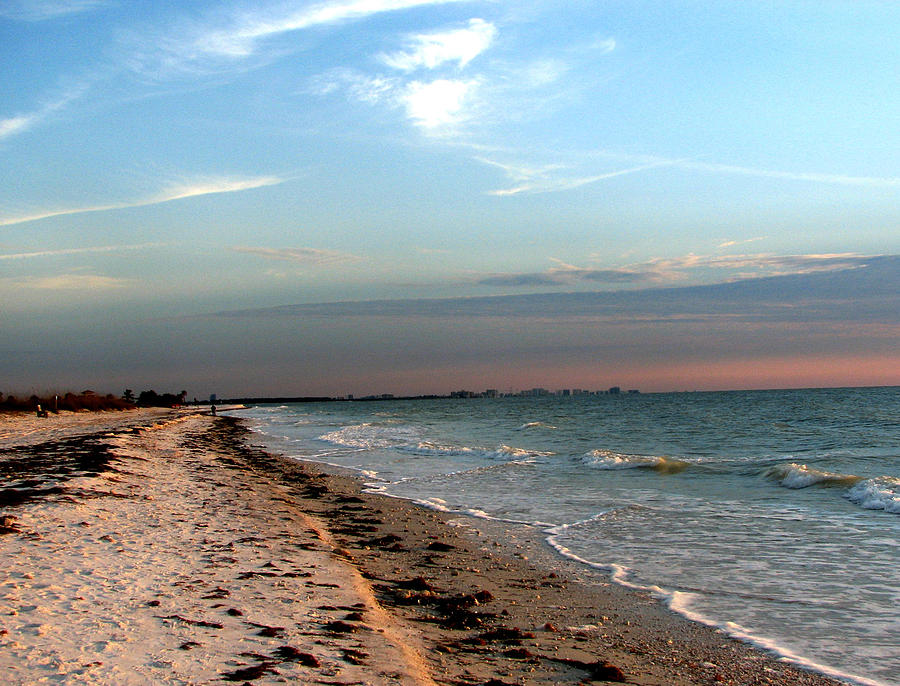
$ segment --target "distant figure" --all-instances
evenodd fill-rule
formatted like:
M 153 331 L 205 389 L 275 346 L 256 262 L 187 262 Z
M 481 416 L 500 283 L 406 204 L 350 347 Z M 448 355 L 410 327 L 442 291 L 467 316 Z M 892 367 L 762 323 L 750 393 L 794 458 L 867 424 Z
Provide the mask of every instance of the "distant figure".
M 215 416 L 216 414 L 216 407 L 215 405 L 211 405 L 211 415 Z
M 42 409 L 41 405 L 37 403 L 36 411 L 37 417 L 47 417 L 49 416 L 47 411 Z

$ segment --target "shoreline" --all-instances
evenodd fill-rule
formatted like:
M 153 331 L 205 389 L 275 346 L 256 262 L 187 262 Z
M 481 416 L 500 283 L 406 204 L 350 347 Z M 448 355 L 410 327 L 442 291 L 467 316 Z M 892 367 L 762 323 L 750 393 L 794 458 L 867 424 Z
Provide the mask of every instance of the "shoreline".
M 300 463 L 323 470 L 326 474 L 346 478 L 357 483 L 363 494 L 407 504 L 435 513 L 444 520 L 443 524 L 469 532 L 470 536 L 487 537 L 507 558 L 526 563 L 532 574 L 565 573 L 573 582 L 614 595 L 625 606 L 650 604 L 651 608 L 635 613 L 643 620 L 650 614 L 654 622 L 686 623 L 688 627 L 700 627 L 716 635 L 699 637 L 700 642 L 730 641 L 761 655 L 768 660 L 791 665 L 801 671 L 824 679 L 823 683 L 863 686 L 884 686 L 881 682 L 844 673 L 780 649 L 775 644 L 747 633 L 740 627 L 730 630 L 691 610 L 673 607 L 677 601 L 672 594 L 617 578 L 619 572 L 614 565 L 603 565 L 584 560 L 553 541 L 556 527 L 515 520 L 504 520 L 443 508 L 433 503 L 384 494 L 377 490 L 365 490 L 362 473 L 340 465 L 302 459 Z M 793 681 L 780 681 L 776 683 L 800 683 Z M 634 619 L 625 619 L 627 627 Z M 721 649 L 729 649 L 728 645 L 722 644 Z M 714 683 L 734 683 L 729 680 Z
M 0 586 L 0 668 L 26 684 L 42 678 L 61 683 L 205 683 L 214 681 L 403 684 L 570 684 L 616 681 L 638 684 L 796 684 L 826 686 L 845 682 L 802 669 L 670 611 L 648 593 L 624 589 L 550 553 L 540 531 L 509 532 L 494 525 L 363 490 L 359 480 L 251 446 L 252 434 L 237 418 L 185 411 L 78 419 L 78 430 L 32 434 L 0 418 L 0 466 L 27 450 L 75 438 L 109 454 L 107 467 L 67 474 L 54 491 L 18 505 L 0 507 L 3 558 L 14 560 Z M 4 485 L 16 482 L 8 468 Z

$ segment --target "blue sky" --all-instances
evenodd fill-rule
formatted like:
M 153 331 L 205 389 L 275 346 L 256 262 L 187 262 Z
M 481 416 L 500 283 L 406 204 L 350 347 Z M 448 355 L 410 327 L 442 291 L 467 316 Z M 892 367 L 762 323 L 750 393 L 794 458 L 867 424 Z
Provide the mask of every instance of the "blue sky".
M 895 284 L 900 237 L 900 4 L 885 2 L 724 2 L 328 0 L 321 2 L 150 2 L 106 0 L 9 0 L 0 6 L 0 257 L 2 384 L 11 389 L 90 386 L 108 390 L 179 385 L 194 394 L 440 392 L 456 386 L 546 384 L 584 387 L 636 383 L 663 391 L 696 380 L 701 387 L 900 383 L 896 292 L 853 347 L 841 332 L 861 325 L 842 304 L 864 294 L 828 295 L 843 323 L 771 318 L 772 330 L 734 330 L 703 350 L 711 375 L 676 351 L 754 310 L 755 288 L 729 314 L 709 305 L 717 321 L 644 322 L 609 345 L 591 347 L 605 320 L 561 318 L 552 308 L 516 320 L 521 295 L 605 293 L 634 304 L 630 291 L 710 287 L 758 277 L 786 280 L 810 274 L 839 273 L 849 287 L 867 281 L 849 273 L 871 269 Z M 217 313 L 344 302 L 373 303 L 364 323 L 337 308 L 235 319 Z M 452 315 L 458 298 L 493 298 L 491 318 Z M 438 301 L 442 315 L 422 322 L 420 300 Z M 783 307 L 799 308 L 806 294 L 789 290 Z M 776 337 L 798 341 L 790 350 L 772 350 Z

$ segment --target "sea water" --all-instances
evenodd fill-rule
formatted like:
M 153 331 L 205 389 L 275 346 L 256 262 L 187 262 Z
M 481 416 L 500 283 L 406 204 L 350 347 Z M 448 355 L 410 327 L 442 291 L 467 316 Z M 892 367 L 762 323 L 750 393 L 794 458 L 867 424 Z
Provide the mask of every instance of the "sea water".
M 356 471 L 370 489 L 451 512 L 538 527 L 556 554 L 608 573 L 619 584 L 649 590 L 678 613 L 722 629 L 809 668 L 865 684 L 900 684 L 900 388 L 885 388 L 336 402 L 257 406 L 241 412 L 270 448 L 293 458 L 327 463 Z

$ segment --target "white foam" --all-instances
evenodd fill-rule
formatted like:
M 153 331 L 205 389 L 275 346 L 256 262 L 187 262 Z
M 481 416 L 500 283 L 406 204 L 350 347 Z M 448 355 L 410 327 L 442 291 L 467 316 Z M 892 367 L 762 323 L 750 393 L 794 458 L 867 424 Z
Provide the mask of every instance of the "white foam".
M 845 494 L 847 498 L 865 509 L 876 510 L 883 510 L 889 513 L 900 514 L 900 478 L 884 476 L 860 481 Z
M 502 445 L 492 448 L 439 444 L 432 441 L 422 439 L 420 429 L 414 426 L 402 425 L 387 426 L 369 423 L 363 423 L 349 426 L 318 436 L 319 440 L 325 441 L 342 447 L 364 450 L 391 449 L 406 454 L 442 457 L 462 456 L 510 461 L 529 462 L 539 457 L 551 455 L 554 453 Z
M 414 446 L 402 446 L 399 448 L 405 452 L 412 452 L 419 454 L 441 456 L 454 456 L 469 455 L 473 453 L 473 449 L 465 446 L 452 446 L 442 445 L 428 441 L 420 441 Z
M 406 450 L 412 445 L 417 445 L 421 437 L 418 429 L 412 426 L 375 424 L 366 422 L 361 424 L 349 425 L 337 430 L 323 434 L 317 439 L 345 447 L 372 450 L 388 448 Z

